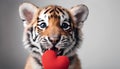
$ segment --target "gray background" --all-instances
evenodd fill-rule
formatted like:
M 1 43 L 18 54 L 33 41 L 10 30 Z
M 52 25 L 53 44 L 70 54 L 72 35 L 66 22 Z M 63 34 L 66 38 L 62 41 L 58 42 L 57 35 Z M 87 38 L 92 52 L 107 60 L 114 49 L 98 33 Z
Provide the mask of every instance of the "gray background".
M 28 1 L 33 3 L 37 5 L 42 7 L 51 4 L 55 4 L 60 5 L 64 7 L 69 8 L 75 5 L 82 3 L 86 4 L 89 8 L 90 12 L 89 16 L 82 30 L 83 30 L 84 36 L 84 41 L 81 48 L 78 51 L 79 56 L 81 60 L 83 69 L 120 69 L 120 0 L 0 0 L 0 69 L 23 69 L 25 64 L 28 53 L 23 47 L 22 42 L 22 37 L 23 27 L 22 22 L 19 17 L 18 8 L 21 3 L 25 1 Z

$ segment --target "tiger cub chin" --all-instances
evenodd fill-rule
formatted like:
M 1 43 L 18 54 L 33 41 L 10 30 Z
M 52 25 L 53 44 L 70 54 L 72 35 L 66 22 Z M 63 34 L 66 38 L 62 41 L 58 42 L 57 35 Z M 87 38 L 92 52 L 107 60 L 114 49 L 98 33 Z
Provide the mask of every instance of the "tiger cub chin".
M 22 19 L 24 27 L 23 38 L 23 43 L 25 48 L 30 52 L 30 56 L 28 58 L 27 62 L 25 66 L 25 69 L 44 69 L 41 62 L 41 57 L 46 50 L 53 50 L 57 52 L 57 55 L 63 55 L 68 57 L 70 61 L 69 69 L 81 69 L 80 62 L 77 56 L 76 52 L 78 48 L 79 48 L 82 41 L 82 32 L 81 30 L 84 22 L 87 18 L 89 12 L 87 6 L 83 5 L 84 4 L 77 5 L 71 8 L 72 9 L 67 9 L 57 5 L 50 5 L 43 8 L 42 7 L 38 7 L 30 3 L 24 3 L 20 5 L 19 10 L 20 18 Z

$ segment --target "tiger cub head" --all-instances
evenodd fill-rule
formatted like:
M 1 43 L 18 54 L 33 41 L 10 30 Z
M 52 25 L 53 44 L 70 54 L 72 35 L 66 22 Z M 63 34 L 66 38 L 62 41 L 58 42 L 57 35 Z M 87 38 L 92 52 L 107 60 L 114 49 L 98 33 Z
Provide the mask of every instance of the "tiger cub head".
M 22 3 L 24 4 L 20 5 L 19 10 L 20 17 L 23 21 L 24 29 L 24 33 L 23 40 L 25 48 L 29 49 L 30 52 L 34 54 L 41 55 L 47 50 L 51 49 L 57 52 L 57 55 L 65 55 L 70 56 L 74 55 L 76 50 L 80 45 L 80 44 L 82 41 L 82 33 L 81 29 L 83 25 L 83 23 L 87 18 L 88 14 L 88 10 L 87 6 L 83 5 L 84 4 L 77 5 L 73 7 L 70 9 L 66 9 L 60 6 L 54 5 L 50 5 L 46 7 L 42 8 L 40 8 L 30 3 Z

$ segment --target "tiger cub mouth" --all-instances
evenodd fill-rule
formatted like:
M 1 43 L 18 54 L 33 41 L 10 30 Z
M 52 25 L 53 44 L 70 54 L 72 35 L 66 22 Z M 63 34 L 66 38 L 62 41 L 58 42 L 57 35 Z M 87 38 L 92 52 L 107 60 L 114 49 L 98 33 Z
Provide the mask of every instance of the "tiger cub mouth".
M 45 49 L 44 48 L 43 53 L 48 50 L 52 50 L 56 52 L 57 54 L 57 56 L 59 56 L 63 55 L 64 49 L 59 49 L 55 47 L 49 49 Z

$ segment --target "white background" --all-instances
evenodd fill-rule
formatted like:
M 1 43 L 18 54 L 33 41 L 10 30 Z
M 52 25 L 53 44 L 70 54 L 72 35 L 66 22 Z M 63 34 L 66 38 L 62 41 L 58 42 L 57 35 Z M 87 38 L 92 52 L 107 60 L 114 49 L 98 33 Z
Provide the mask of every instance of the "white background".
M 23 69 L 28 55 L 28 53 L 24 48 L 22 44 L 22 37 L 23 27 L 22 22 L 19 17 L 18 9 L 19 5 L 25 1 L 28 1 L 33 3 L 37 5 L 42 7 L 45 6 L 52 4 L 55 4 L 60 5 L 66 8 L 69 8 L 75 5 L 83 3 L 84 4 L 88 6 L 89 10 L 89 15 L 87 21 L 85 21 L 83 29 L 82 28 L 83 32 L 84 36 L 83 35 L 84 40 L 82 45 L 80 49 L 78 51 L 79 56 L 81 60 L 82 66 L 83 69 L 120 69 L 120 1 L 118 0 L 1 0 L 0 3 L 0 69 Z

